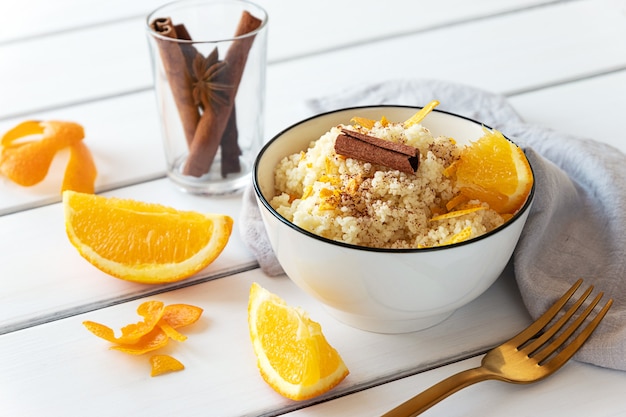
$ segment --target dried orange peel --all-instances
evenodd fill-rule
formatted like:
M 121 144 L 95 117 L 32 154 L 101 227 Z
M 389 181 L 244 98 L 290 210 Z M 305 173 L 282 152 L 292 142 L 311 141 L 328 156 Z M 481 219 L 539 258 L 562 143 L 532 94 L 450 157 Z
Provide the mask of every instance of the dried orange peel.
M 159 301 L 149 301 L 139 305 L 138 312 L 145 319 L 137 323 L 127 325 L 121 328 L 121 337 L 116 337 L 113 329 L 101 324 L 89 321 L 83 323 L 87 329 L 96 335 L 112 343 L 123 344 L 133 344 L 139 341 L 144 336 L 152 331 L 162 318 L 164 309 L 164 304 Z
M 157 376 L 165 373 L 179 371 L 185 368 L 183 364 L 179 361 L 171 356 L 167 355 L 155 355 L 150 358 L 151 368 L 151 376 Z
M 188 338 L 175 329 L 190 325 L 198 321 L 204 311 L 201 307 L 185 304 L 171 304 L 166 306 L 162 301 L 146 301 L 138 306 L 137 312 L 144 320 L 127 325 L 121 328 L 119 337 L 115 336 L 114 330 L 107 326 L 93 321 L 86 321 L 82 324 L 93 334 L 114 344 L 109 348 L 133 355 L 141 355 L 154 351 L 167 345 L 170 339 L 182 342 Z M 152 368 L 152 377 L 167 372 L 184 369 L 183 365 L 177 360 L 166 355 L 156 355 L 160 358 L 155 359 L 151 358 Z
M 77 123 L 64 121 L 46 121 L 30 120 L 21 123 L 6 132 L 0 140 L 2 147 L 0 155 L 0 172 L 12 181 L 21 186 L 32 186 L 44 180 L 47 175 L 53 159 L 61 149 L 70 147 L 70 157 L 61 190 L 71 189 L 77 191 L 93 193 L 97 171 L 90 151 L 82 141 L 85 135 L 83 127 Z

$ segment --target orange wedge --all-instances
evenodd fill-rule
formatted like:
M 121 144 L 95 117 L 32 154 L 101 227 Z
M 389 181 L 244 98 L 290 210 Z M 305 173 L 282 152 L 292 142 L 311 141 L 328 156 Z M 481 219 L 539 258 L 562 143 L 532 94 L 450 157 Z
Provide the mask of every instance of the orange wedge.
M 160 205 L 125 199 L 111 198 L 85 193 L 66 191 L 62 194 L 67 236 L 72 244 L 85 259 L 99 269 L 117 278 L 147 284 L 174 282 L 187 278 L 203 269 L 215 260 L 226 246 L 232 231 L 233 221 L 231 217 L 221 214 L 206 214 L 190 211 L 181 211 Z
M 453 172 L 462 195 L 471 200 L 475 199 L 488 203 L 490 208 L 501 214 L 514 213 L 522 207 L 532 188 L 533 182 L 533 177 L 530 165 L 522 149 L 508 140 L 499 131 L 489 131 L 485 129 L 485 135 L 462 150 L 460 158 L 455 164 Z
M 348 375 L 349 371 L 338 353 L 326 340 L 318 323 L 311 320 L 306 312 L 298 308 L 290 307 L 279 297 L 253 282 L 250 291 L 248 313 L 249 329 L 254 351 L 257 357 L 257 364 L 263 378 L 275 391 L 288 398 L 295 400 L 303 400 L 315 397 L 329 391 L 337 385 Z

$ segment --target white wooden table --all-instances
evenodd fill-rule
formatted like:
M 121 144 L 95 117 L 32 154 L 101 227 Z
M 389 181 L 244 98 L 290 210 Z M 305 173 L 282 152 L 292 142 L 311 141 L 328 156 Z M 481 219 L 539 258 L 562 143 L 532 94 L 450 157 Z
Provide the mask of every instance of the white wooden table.
M 218 260 L 193 278 L 173 285 L 146 286 L 113 279 L 84 261 L 66 239 L 58 190 L 67 154 L 60 154 L 44 183 L 24 189 L 0 177 L 0 416 L 272 416 L 377 416 L 441 378 L 478 363 L 484 351 L 515 333 L 530 322 L 509 269 L 485 294 L 433 329 L 405 335 L 379 335 L 342 326 L 285 277 L 265 277 L 239 235 L 237 222 L 229 244 Z M 498 0 L 384 1 L 367 0 L 298 2 L 259 0 L 270 15 L 266 137 L 311 114 L 306 100 L 360 85 L 398 78 L 430 78 L 454 81 L 505 94 L 526 121 L 563 132 L 607 142 L 625 152 L 623 117 L 626 113 L 626 0 Z M 144 27 L 145 15 L 162 3 L 155 0 L 55 0 L 2 1 L 0 15 L 0 133 L 26 119 L 64 119 L 82 123 L 98 168 L 97 193 L 159 203 L 182 209 L 223 212 L 238 220 L 241 197 L 205 198 L 181 193 L 166 179 Z M 268 387 L 259 376 L 248 335 L 246 316 L 248 288 L 255 280 L 293 304 L 302 306 L 321 324 L 328 339 L 340 352 L 352 373 L 336 389 L 312 401 L 299 403 L 284 399 Z M 540 416 L 545 415 L 600 416 L 626 415 L 626 373 L 572 362 L 554 376 L 538 384 L 518 387 L 489 381 L 459 392 L 424 414 L 431 416 Z M 201 321 L 187 331 L 188 341 L 168 348 L 188 369 L 151 379 L 146 359 L 108 350 L 108 344 L 87 332 L 80 323 L 87 319 L 118 327 L 135 319 L 135 309 L 144 298 L 195 304 L 206 310 Z M 355 70 L 354 65 L 365 58 L 370 63 Z

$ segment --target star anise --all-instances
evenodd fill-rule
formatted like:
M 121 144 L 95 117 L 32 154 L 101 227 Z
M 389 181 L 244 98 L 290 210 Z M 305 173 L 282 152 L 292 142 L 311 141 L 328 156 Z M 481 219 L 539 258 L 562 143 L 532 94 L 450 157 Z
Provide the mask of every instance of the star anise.
M 193 96 L 195 104 L 200 106 L 204 109 L 210 108 L 213 105 L 218 104 L 224 106 L 228 104 L 230 97 L 229 91 L 233 87 L 220 81 L 227 66 L 226 62 L 218 60 L 217 51 L 216 49 L 205 58 L 200 54 L 196 55 L 193 62 Z

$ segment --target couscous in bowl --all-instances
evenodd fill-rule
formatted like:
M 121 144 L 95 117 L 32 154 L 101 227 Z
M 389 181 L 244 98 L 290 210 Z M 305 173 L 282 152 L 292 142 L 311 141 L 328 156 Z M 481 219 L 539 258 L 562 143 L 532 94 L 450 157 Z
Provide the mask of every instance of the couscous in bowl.
M 377 120 L 383 116 L 392 121 L 407 120 L 421 108 L 402 106 L 373 106 L 338 110 L 313 117 L 291 126 L 271 139 L 258 155 L 253 172 L 253 179 L 256 197 L 270 242 L 278 260 L 290 279 L 306 292 L 324 304 L 332 315 L 346 324 L 369 331 L 385 333 L 399 333 L 420 330 L 441 322 L 457 309 L 478 297 L 500 276 L 512 254 L 528 215 L 534 192 L 534 185 L 524 205 L 502 225 L 491 225 L 494 229 L 472 239 L 458 243 L 410 248 L 394 244 L 378 247 L 341 241 L 316 230 L 294 224 L 294 217 L 277 203 L 276 169 L 286 157 L 306 151 L 312 143 L 325 135 L 335 126 L 348 123 L 355 116 Z M 441 111 L 432 111 L 422 123 L 433 136 L 453 137 L 460 146 L 484 135 L 482 123 Z

